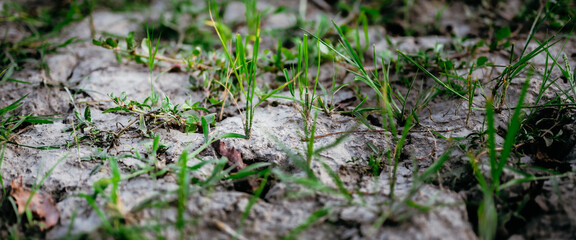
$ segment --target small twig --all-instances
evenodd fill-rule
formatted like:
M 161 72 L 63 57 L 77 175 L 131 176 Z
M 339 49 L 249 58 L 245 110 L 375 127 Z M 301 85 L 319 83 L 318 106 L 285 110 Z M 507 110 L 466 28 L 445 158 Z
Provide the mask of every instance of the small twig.
M 480 157 L 488 153 L 488 150 L 485 150 L 481 152 L 475 157 L 476 160 L 480 159 Z M 514 144 L 513 149 L 516 149 L 524 145 L 524 143 L 520 143 L 515 145 Z M 504 149 L 502 148 L 495 148 L 495 151 L 501 151 Z
M 126 126 L 121 130 L 117 133 L 114 133 L 115 136 L 116 134 L 116 137 L 120 137 L 124 131 L 125 131 L 133 124 L 139 120 L 139 118 L 137 118 L 135 119 L 129 123 L 128 124 L 127 126 Z
M 346 131 L 334 132 L 315 136 L 314 138 L 316 139 L 340 134 L 357 133 L 373 133 L 390 132 L 386 130 L 356 130 L 354 131 Z M 427 129 L 418 130 L 412 129 L 408 132 L 414 133 L 415 132 L 428 132 L 433 129 L 427 127 Z M 462 127 L 458 127 L 460 128 L 441 130 L 433 130 L 436 132 L 452 132 L 459 129 L 464 128 Z M 306 138 L 301 138 L 301 141 L 307 141 L 310 139 Z M 402 129 L 398 129 L 398 133 L 401 133 Z
M 312 0 L 311 2 L 318 7 L 327 12 L 329 12 L 331 9 L 331 7 L 326 1 L 322 0 Z
M 228 234 L 236 239 L 243 240 L 247 240 L 247 238 L 241 235 L 231 227 L 225 223 L 218 220 L 215 220 L 214 223 L 218 229 L 219 229 Z
M 378 132 L 389 132 L 386 130 L 357 130 L 353 131 L 345 131 L 335 132 L 319 135 L 314 136 L 315 139 L 326 137 L 334 135 L 342 134 L 355 133 L 359 133 Z M 301 138 L 301 141 L 307 141 L 310 139 L 306 138 Z
M 28 126 L 27 126 L 22 129 L 15 134 L 9 137 L 9 139 L 7 140 L 9 142 L 14 140 L 12 139 L 19 135 L 33 126 L 34 125 L 30 125 Z M 5 142 L 7 142 L 5 141 L 3 142 L 1 143 L 3 144 Z
M 434 137 L 434 136 L 431 132 L 430 128 L 429 130 L 428 128 L 428 133 L 432 134 L 433 137 L 434 146 L 431 152 L 425 156 L 424 156 L 420 158 L 415 158 L 418 160 L 422 160 L 428 158 L 430 156 L 431 156 L 436 153 L 437 145 L 436 137 Z
M 91 101 L 80 101 L 77 103 L 84 103 L 88 104 L 95 103 L 112 102 L 114 101 L 112 100 L 93 100 Z
M 378 70 L 379 72 L 382 68 L 382 66 L 377 67 L 369 66 L 365 66 L 363 67 L 365 71 L 372 72 Z M 353 66 L 348 63 L 344 62 L 339 62 L 339 64 L 343 66 L 345 68 L 349 70 L 358 70 L 357 68 Z
M 193 65 L 188 65 L 184 59 L 177 59 L 168 57 L 160 56 L 154 56 L 154 59 L 161 61 L 179 64 L 184 63 L 193 69 L 199 70 L 203 70 L 212 69 L 212 67 L 204 64 L 198 63 L 197 63 Z M 136 51 L 130 51 L 123 49 L 119 47 L 112 48 L 106 47 L 106 48 L 119 52 L 123 52 L 134 56 L 139 57 L 149 58 L 149 56 L 137 53 Z
M 551 107 L 562 107 L 564 106 L 569 107 L 571 106 L 576 107 L 576 103 L 568 103 L 564 104 L 552 104 L 542 105 L 526 106 L 522 106 L 519 108 L 534 108 Z M 498 107 L 500 108 L 495 108 L 495 111 L 508 110 L 514 110 L 519 107 Z

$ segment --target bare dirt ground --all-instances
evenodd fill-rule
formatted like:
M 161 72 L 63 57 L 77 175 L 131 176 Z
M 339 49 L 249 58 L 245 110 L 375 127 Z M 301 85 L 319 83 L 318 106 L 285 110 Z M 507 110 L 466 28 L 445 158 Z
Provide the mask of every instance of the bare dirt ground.
M 418 57 L 450 59 L 457 66 L 450 73 L 467 77 L 471 63 L 484 56 L 490 64 L 471 71 L 470 79 L 477 79 L 481 87 L 472 92 L 474 109 L 470 110 L 469 102 L 449 93 L 436 93 L 423 106 L 418 103 L 428 90 L 443 88 L 412 64 L 405 62 L 390 70 L 391 89 L 403 95 L 412 90 L 404 79 L 414 79 L 414 88 L 407 98 L 407 108 L 413 109 L 419 121 L 408 131 L 396 165 L 385 155 L 394 151 L 404 123 L 394 133 L 383 126 L 382 115 L 369 111 L 360 118 L 350 112 L 368 95 L 367 107 L 378 107 L 374 92 L 356 81 L 345 65 L 327 61 L 320 67 L 320 84 L 329 89 L 334 82 L 350 84 L 334 94 L 331 101 L 339 109 L 331 112 L 317 111 L 314 148 L 327 147 L 305 168 L 300 164 L 307 149 L 300 104 L 289 99 L 272 97 L 255 109 L 251 138 L 222 138 L 221 143 L 238 151 L 244 165 L 263 164 L 256 177 L 236 179 L 221 157 L 233 158 L 215 144 L 206 145 L 206 139 L 228 133 L 244 134 L 244 99 L 238 97 L 239 104 L 211 105 L 207 99 L 219 94 L 203 87 L 214 79 L 203 71 L 180 68 L 169 62 L 159 61 L 152 73 L 156 78 L 151 85 L 149 67 L 96 44 L 91 41 L 135 32 L 138 41 L 146 36 L 145 22 L 159 22 L 176 14 L 175 5 L 167 1 L 153 1 L 134 11 L 119 11 L 96 5 L 91 19 L 87 16 L 65 26 L 48 41 L 60 44 L 74 37 L 74 42 L 23 64 L 9 78 L 28 82 L 7 81 L 0 83 L 0 109 L 25 96 L 21 106 L 8 114 L 15 116 L 52 116 L 52 124 L 25 124 L 17 127 L 3 144 L 0 171 L 3 183 L 0 238 L 94 239 L 128 238 L 264 239 L 479 239 L 478 212 L 483 196 L 470 162 L 471 151 L 478 156 L 481 174 L 490 179 L 486 141 L 486 98 L 495 89 L 504 94 L 502 105 L 496 109 L 496 146 L 503 146 L 511 117 L 527 78 L 530 83 L 523 106 L 538 106 L 557 98 L 567 103 L 524 109 L 527 116 L 518 135 L 517 145 L 501 178 L 501 182 L 518 181 L 503 189 L 495 199 L 498 216 L 496 237 L 500 239 L 576 239 L 576 196 L 574 175 L 576 160 L 574 111 L 566 98 L 572 87 L 558 68 L 546 72 L 554 63 L 549 56 L 555 56 L 563 67 L 561 54 L 565 52 L 572 67 L 576 64 L 576 42 L 572 34 L 559 34 L 560 42 L 530 59 L 529 66 L 499 90 L 497 79 L 510 63 L 510 47 L 484 45 L 471 52 L 472 47 L 482 41 L 492 41 L 497 28 L 521 13 L 521 3 L 513 0 L 487 8 L 480 3 L 464 3 L 456 1 L 416 1 L 402 17 L 385 24 L 369 24 L 367 31 L 371 45 L 380 56 L 390 55 L 392 60 L 400 62 L 396 50 Z M 130 111 L 105 112 L 120 105 L 110 97 L 125 95 L 129 101 L 144 102 L 154 87 L 161 99 L 170 98 L 171 107 L 198 102 L 217 116 L 208 133 L 199 130 L 190 132 L 168 122 L 156 124 L 153 114 Z M 299 1 L 260 1 L 258 8 L 269 13 L 262 19 L 262 48 L 277 53 L 277 41 L 272 32 L 279 29 L 298 38 L 305 33 L 297 27 Z M 52 198 L 59 214 L 57 223 L 46 230 L 28 221 L 25 216 L 17 217 L 9 196 L 17 188 L 32 189 Z M 355 19 L 350 21 L 332 1 L 307 1 L 306 17 L 310 21 L 320 21 L 320 15 L 354 27 Z M 220 6 L 221 20 L 234 32 L 247 32 L 243 3 L 231 2 Z M 518 56 L 526 44 L 527 53 L 541 46 L 535 41 L 525 44 L 532 22 L 512 24 L 511 33 L 504 41 L 515 43 L 514 53 Z M 24 23 L 5 21 L 0 27 L 6 42 L 18 42 L 32 34 Z M 279 70 L 261 71 L 257 80 L 262 89 L 271 89 L 282 84 L 283 72 Z M 178 58 L 178 37 L 171 39 L 168 30 L 159 37 L 164 44 L 162 56 Z M 207 59 L 224 59 L 215 31 L 207 23 L 201 22 L 216 42 L 214 52 L 202 52 Z M 209 19 L 207 12 L 178 15 L 180 24 Z M 429 179 L 418 178 L 443 157 L 448 159 Z M 548 138 L 544 130 L 539 137 L 521 140 L 530 129 L 545 129 L 556 138 Z M 186 184 L 189 193 L 181 200 L 181 169 L 188 169 Z M 443 71 L 435 60 L 425 68 L 440 78 Z M 546 39 L 546 29 L 542 28 L 533 37 L 539 41 Z M 541 94 L 543 78 L 555 82 Z M 370 159 L 384 159 L 375 173 Z M 180 166 L 183 151 L 189 154 L 186 168 Z M 374 61 L 370 47 L 366 52 L 367 67 Z M 48 217 L 33 216 L 36 221 L 44 224 Z M 325 38 L 334 38 L 338 35 L 332 28 Z M 390 6 L 400 6 L 399 1 L 391 1 Z M 278 94 L 289 96 L 287 88 Z M 23 185 L 14 187 L 20 178 Z

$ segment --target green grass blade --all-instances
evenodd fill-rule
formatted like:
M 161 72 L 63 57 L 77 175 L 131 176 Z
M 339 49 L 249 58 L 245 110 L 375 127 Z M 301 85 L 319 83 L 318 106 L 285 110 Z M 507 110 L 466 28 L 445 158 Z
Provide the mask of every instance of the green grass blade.
M 348 40 L 345 39 L 345 36 L 342 31 L 340 27 L 332 20 L 332 23 L 334 27 L 337 31 L 341 39 L 341 41 L 344 45 L 348 53 L 352 58 L 353 62 L 352 62 L 354 66 L 358 68 L 360 70 L 362 75 L 367 76 L 366 70 L 365 69 L 362 64 L 362 62 L 359 57 L 355 50 L 352 47 Z
M 394 193 L 395 185 L 397 177 L 397 169 L 400 162 L 400 158 L 403 147 L 408 134 L 408 133 L 412 127 L 411 125 L 412 123 L 412 115 L 410 115 L 407 119 L 404 127 L 403 130 L 401 138 L 399 139 L 394 148 L 394 165 L 390 182 L 390 193 L 391 199 L 394 199 Z
M 466 100 L 468 100 L 468 98 L 462 95 L 457 91 L 455 90 L 450 86 L 443 82 L 431 73 L 421 65 L 405 54 L 399 50 L 397 50 L 397 54 L 398 53 L 404 58 L 413 64 L 427 75 L 432 78 L 435 82 L 451 92 L 460 97 Z
M 507 161 L 510 156 L 513 147 L 516 141 L 516 136 L 520 128 L 522 122 L 521 120 L 522 106 L 529 86 L 530 80 L 530 76 L 528 76 L 525 81 L 518 101 L 517 106 L 514 111 L 512 118 L 510 121 L 507 132 L 503 148 L 501 152 L 496 175 L 493 175 L 495 179 L 499 179 L 500 176 Z
M 16 67 L 16 65 L 15 64 L 11 64 L 6 68 L 8 69 L 4 69 L 0 74 L 1 78 L 0 79 L 0 84 L 1 84 L 10 79 L 11 79 L 10 77 L 12 76 Z
M 29 95 L 27 94 L 25 95 L 4 108 L 0 109 L 0 117 L 1 117 L 8 112 L 9 112 L 16 109 L 22 105 L 23 104 L 20 104 L 21 101 Z
M 107 232 L 114 232 L 113 228 L 105 214 L 98 206 L 96 203 L 96 199 L 92 196 L 87 194 L 82 193 L 77 196 L 84 198 L 88 203 L 94 210 L 99 217 L 103 224 L 106 229 Z
M 498 225 L 498 216 L 495 205 L 494 200 L 491 194 L 486 194 L 488 195 L 484 195 L 483 201 L 482 201 L 478 210 L 478 220 L 480 237 L 485 240 L 491 240 L 495 239 L 495 237 Z
M 5 151 L 6 149 L 7 143 L 2 143 L 0 147 L 1 148 L 0 153 L 0 168 L 1 170 L 3 160 L 5 155 Z M 2 191 L 3 195 L 1 196 L 6 196 L 6 189 L 4 185 L 3 179 L 3 175 L 1 171 L 0 172 L 0 186 L 2 187 Z M 0 206 L 1 208 L 2 204 L 0 201 Z
M 243 178 L 259 173 L 263 173 L 268 170 L 268 168 L 264 169 L 260 169 L 262 168 L 271 166 L 273 164 L 266 162 L 262 162 L 258 163 L 252 164 L 244 168 L 237 172 L 232 174 L 225 179 L 239 179 Z
M 499 182 L 499 179 L 493 177 L 497 176 L 498 166 L 497 160 L 496 145 L 495 140 L 496 136 L 496 132 L 494 124 L 495 118 L 494 108 L 493 103 L 493 99 L 489 97 L 486 101 L 486 113 L 487 131 L 486 131 L 488 139 L 487 147 L 489 152 L 490 172 L 491 172 L 490 176 L 492 176 L 492 182 L 493 180 L 492 186 L 498 186 Z
M 450 158 L 451 151 L 449 148 L 443 155 L 425 170 L 422 174 L 418 176 L 418 181 L 421 182 L 425 182 L 427 181 L 440 170 L 446 161 Z
M 293 239 L 298 239 L 298 235 L 302 233 L 305 230 L 309 228 L 313 224 L 329 214 L 329 210 L 327 208 L 323 208 L 316 211 L 309 216 L 303 223 L 299 225 L 295 228 L 291 230 L 287 237 L 281 238 L 286 240 Z
M 322 165 L 329 175 L 333 180 L 338 188 L 338 189 L 343 196 L 349 201 L 351 202 L 353 199 L 352 195 L 350 193 L 346 188 L 343 183 L 341 179 L 336 172 L 335 172 L 324 162 L 322 162 Z
M 242 226 L 244 221 L 246 220 L 253 206 L 260 198 L 261 195 L 266 185 L 269 176 L 271 172 L 270 168 L 267 168 L 263 171 L 262 176 L 262 182 L 251 197 L 247 206 L 245 210 L 242 215 L 240 226 Z
M 184 219 L 184 214 L 187 203 L 188 195 L 189 191 L 187 161 L 188 163 L 188 155 L 185 149 L 181 154 L 179 158 L 178 163 L 180 170 L 178 174 L 178 186 L 179 184 L 178 193 L 178 208 L 176 226 L 182 236 L 183 236 L 185 220 Z
M 204 142 L 205 144 L 209 142 L 209 137 L 210 127 L 205 117 L 203 115 L 201 118 L 201 125 L 204 137 Z

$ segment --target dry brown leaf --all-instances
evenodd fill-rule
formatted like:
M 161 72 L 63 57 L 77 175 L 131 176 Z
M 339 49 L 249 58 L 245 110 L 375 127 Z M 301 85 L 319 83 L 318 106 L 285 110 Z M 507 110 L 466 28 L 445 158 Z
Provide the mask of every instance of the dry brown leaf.
M 59 210 L 55 207 L 54 201 L 49 195 L 41 193 L 35 193 L 32 197 L 28 205 L 28 209 L 30 209 L 36 219 L 45 224 L 40 228 L 43 230 L 48 229 L 52 227 L 58 223 L 59 218 L 60 214 Z M 10 185 L 12 189 L 10 195 L 11 197 L 15 199 L 17 206 L 17 210 L 19 214 L 23 214 L 26 210 L 26 203 L 32 193 L 29 189 L 26 189 L 23 185 L 22 176 L 12 181 Z
M 235 172 L 245 168 L 247 165 L 243 161 L 240 153 L 237 149 L 229 147 L 223 142 L 218 140 L 214 142 L 213 141 L 212 146 L 220 156 L 227 157 L 229 166 L 235 165 L 236 167 Z M 247 179 L 236 181 L 234 184 L 236 190 L 244 192 L 253 193 L 259 188 L 261 181 L 253 176 L 251 176 Z
M 226 145 L 223 141 L 218 140 L 212 143 L 212 147 L 215 149 L 218 154 L 224 157 L 227 157 L 229 165 L 236 165 L 236 170 L 240 170 L 246 167 L 246 165 L 242 160 L 241 153 L 237 150 L 235 148 L 231 148 Z

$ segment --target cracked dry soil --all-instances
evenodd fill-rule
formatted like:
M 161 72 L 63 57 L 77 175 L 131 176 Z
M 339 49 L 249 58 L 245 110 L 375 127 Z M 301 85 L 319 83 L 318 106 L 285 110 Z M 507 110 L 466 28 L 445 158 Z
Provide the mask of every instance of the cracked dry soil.
M 219 156 L 210 146 L 188 161 L 188 167 L 202 166 L 190 171 L 190 189 L 183 215 L 186 220 L 185 235 L 195 239 L 233 239 L 238 232 L 237 239 L 279 239 L 287 236 L 317 213 L 329 209 L 308 227 L 301 229 L 296 239 L 477 239 L 477 209 L 482 197 L 464 151 L 474 143 L 473 135 L 484 130 L 484 111 L 474 111 L 468 116 L 468 103 L 456 98 L 436 97 L 418 114 L 419 122 L 408 134 L 395 180 L 394 197 L 401 200 L 408 195 L 416 206 L 431 206 L 423 210 L 397 203 L 390 205 L 392 164 L 385 164 L 376 178 L 367 162 L 375 153 L 373 149 L 393 149 L 392 133 L 382 128 L 381 118 L 369 116 L 371 130 L 350 115 L 318 113 L 317 124 L 315 147 L 328 146 L 343 134 L 332 134 L 354 130 L 341 143 L 321 153 L 321 157 L 311 163 L 312 172 L 324 186 L 337 190 L 339 186 L 331 174 L 336 173 L 349 193 L 351 200 L 327 190 L 309 188 L 275 176 L 270 178 L 260 198 L 254 204 L 245 219 L 241 220 L 252 195 L 232 180 L 222 180 L 209 189 L 197 187 L 193 184 L 209 180 L 218 166 L 212 160 Z M 133 156 L 149 157 L 153 139 L 141 136 L 138 124 L 128 125 L 140 116 L 130 113 L 104 111 L 115 106 L 108 95 L 120 96 L 123 92 L 131 99 L 142 102 L 151 92 L 147 66 L 129 61 L 117 62 L 115 52 L 91 44 L 90 20 L 86 18 L 63 28 L 55 41 L 64 41 L 72 37 L 84 40 L 44 56 L 49 72 L 28 64 L 11 76 L 31 83 L 5 82 L 0 85 L 0 108 L 28 94 L 18 111 L 19 115 L 56 115 L 55 123 L 23 126 L 12 141 L 19 143 L 6 146 L 0 171 L 4 185 L 20 178 L 29 189 L 51 170 L 39 190 L 53 198 L 60 215 L 58 223 L 47 231 L 32 231 L 25 233 L 28 237 L 55 239 L 70 238 L 107 239 L 100 214 L 120 214 L 124 224 L 144 227 L 138 230 L 152 238 L 178 239 L 181 235 L 177 228 L 178 176 L 173 167 L 184 150 L 195 151 L 205 143 L 203 133 L 185 133 L 166 125 L 154 130 L 163 146 L 156 156 L 160 168 L 168 171 L 158 175 L 150 174 L 130 175 L 151 164 Z M 510 220 L 498 229 L 498 238 L 517 239 L 576 239 L 576 202 L 575 179 L 571 177 L 545 179 L 518 184 L 502 192 L 499 208 L 520 209 L 517 215 L 501 216 Z M 305 147 L 302 137 L 303 120 L 295 102 L 273 98 L 256 108 L 251 139 L 221 139 L 224 143 L 240 152 L 245 164 L 270 163 L 272 168 L 288 176 L 303 177 L 307 175 L 287 152 L 303 152 Z M 576 160 L 574 111 L 551 108 L 542 110 L 528 126 L 565 132 L 563 143 L 547 146 L 542 138 L 526 142 L 523 155 L 514 160 L 564 173 L 574 171 Z M 157 19 L 171 6 L 165 1 L 153 1 L 144 13 L 96 9 L 93 15 L 96 32 L 125 36 L 130 30 L 142 34 L 142 23 L 147 19 Z M 190 78 L 208 81 L 196 72 L 169 71 L 159 76 L 154 86 L 175 104 L 202 101 L 206 94 L 200 90 L 194 91 Z M 449 43 L 454 39 L 443 34 L 414 37 L 392 36 L 387 40 L 385 27 L 370 26 L 370 38 L 376 49 L 396 48 L 409 53 Z M 121 208 L 113 211 L 105 198 L 99 197 L 91 204 L 80 194 L 93 194 L 100 180 L 110 178 L 113 173 L 105 155 L 115 156 L 123 177 L 117 192 Z M 67 130 L 77 122 L 73 110 L 82 110 L 90 106 L 92 122 L 103 132 L 127 131 L 122 137 L 111 140 L 104 135 L 91 141 L 75 142 L 74 135 Z M 223 110 L 226 117 L 212 127 L 211 134 L 243 133 L 243 119 L 235 105 Z M 444 16 L 441 23 L 464 35 L 480 31 L 464 16 L 459 16 L 462 3 L 454 3 L 445 11 L 457 13 Z M 449 158 L 433 180 L 414 190 L 414 173 L 427 169 L 450 149 Z M 290 12 L 264 18 L 262 25 L 265 29 L 281 28 L 297 17 Z M 0 238 L 8 238 L 14 215 L 4 194 Z M 223 21 L 241 23 L 243 3 L 227 4 Z M 506 103 L 515 106 L 524 76 L 511 80 Z M 484 79 L 486 86 L 492 86 L 491 80 L 503 70 L 485 68 L 473 72 L 474 78 Z M 542 76 L 534 74 L 525 103 L 535 103 Z M 333 98 L 346 109 L 346 101 L 358 101 L 352 89 L 343 89 Z M 499 131 L 505 132 L 512 111 L 499 111 L 496 121 Z M 27 32 L 16 26 L 0 26 L 14 42 Z M 507 64 L 506 52 L 482 52 L 494 64 Z M 574 57 L 576 42 L 572 37 L 562 51 L 558 45 L 550 48 L 551 55 L 563 51 Z M 330 82 L 334 68 L 331 63 L 321 66 L 322 82 Z M 297 1 L 269 1 L 259 7 L 297 6 Z M 424 2 L 413 10 L 423 18 L 430 13 L 431 1 Z M 340 68 L 335 75 L 339 82 L 353 82 L 353 75 Z M 308 1 L 308 18 L 324 11 L 313 1 Z M 433 81 L 421 75 L 420 83 L 424 89 L 435 87 Z M 546 58 L 539 56 L 532 63 L 537 69 L 547 65 Z M 541 122 L 545 115 L 563 120 L 557 125 Z M 276 74 L 261 74 L 259 81 L 272 82 Z M 502 179 L 521 178 L 517 172 L 506 171 Z M 550 89 L 570 89 L 567 83 L 559 81 Z M 405 92 L 406 84 L 393 81 L 393 87 Z M 377 226 L 382 215 L 391 212 L 396 213 Z M 61 146 L 47 150 L 24 146 Z M 479 91 L 475 100 L 480 105 L 484 104 Z M 516 40 L 519 46 L 525 38 L 519 36 Z M 502 143 L 504 134 L 499 134 L 497 142 Z M 546 93 L 544 97 L 552 98 L 555 93 Z M 151 207 L 154 203 L 163 204 L 160 208 Z M 553 77 L 558 79 L 561 73 L 553 72 Z M 335 17 L 337 13 L 326 11 L 329 16 Z M 145 226 L 161 226 L 149 230 Z

